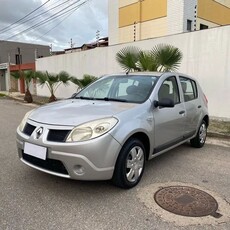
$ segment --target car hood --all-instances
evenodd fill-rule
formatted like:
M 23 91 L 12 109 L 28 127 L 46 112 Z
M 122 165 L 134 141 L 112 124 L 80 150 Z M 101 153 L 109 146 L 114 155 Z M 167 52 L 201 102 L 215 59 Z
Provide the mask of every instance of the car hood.
M 55 125 L 75 126 L 86 122 L 102 118 L 109 117 L 113 116 L 121 112 L 132 108 L 138 105 L 137 104 L 120 102 L 98 101 L 87 100 L 75 99 L 68 99 L 70 100 L 65 100 L 53 103 L 40 107 L 36 109 L 30 114 L 29 119 L 37 122 L 46 124 Z

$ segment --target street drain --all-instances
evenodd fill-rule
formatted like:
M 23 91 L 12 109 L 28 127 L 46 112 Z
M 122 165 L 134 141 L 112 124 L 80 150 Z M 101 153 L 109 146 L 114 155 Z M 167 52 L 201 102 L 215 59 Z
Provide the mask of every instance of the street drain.
M 193 217 L 201 217 L 210 215 L 216 218 L 223 216 L 216 212 L 218 208 L 218 204 L 216 200 L 212 196 L 205 192 L 195 188 L 186 186 L 170 186 L 168 187 L 162 188 L 155 193 L 154 198 L 157 204 L 162 208 L 166 210 L 175 214 L 184 216 Z

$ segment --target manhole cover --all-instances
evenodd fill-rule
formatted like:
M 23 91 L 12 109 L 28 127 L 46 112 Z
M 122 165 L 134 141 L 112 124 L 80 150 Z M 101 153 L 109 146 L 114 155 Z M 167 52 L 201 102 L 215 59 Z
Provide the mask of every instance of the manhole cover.
M 169 186 L 171 187 L 166 187 L 159 190 L 155 193 L 154 198 L 157 204 L 164 209 L 175 214 L 192 217 L 199 217 L 206 216 L 210 215 L 214 217 L 219 217 L 222 215 L 216 212 L 218 208 L 218 203 L 212 196 L 205 192 L 195 188 L 184 186 Z

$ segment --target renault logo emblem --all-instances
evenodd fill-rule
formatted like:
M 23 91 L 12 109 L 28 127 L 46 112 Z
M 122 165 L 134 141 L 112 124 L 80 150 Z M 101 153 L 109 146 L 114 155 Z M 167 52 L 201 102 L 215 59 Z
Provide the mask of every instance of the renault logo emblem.
M 41 127 L 37 129 L 36 132 L 36 137 L 38 140 L 40 136 L 41 136 L 43 132 L 43 127 Z

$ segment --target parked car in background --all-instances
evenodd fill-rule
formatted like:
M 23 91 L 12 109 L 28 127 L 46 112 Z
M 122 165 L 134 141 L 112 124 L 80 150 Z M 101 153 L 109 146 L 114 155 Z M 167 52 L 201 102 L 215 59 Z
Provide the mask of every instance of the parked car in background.
M 115 185 L 124 188 L 130 188 L 138 184 L 143 174 L 146 161 L 151 159 L 185 142 L 190 141 L 191 145 L 198 148 L 202 147 L 205 143 L 209 121 L 207 105 L 207 100 L 201 88 L 195 79 L 180 73 L 137 72 L 126 74 L 115 74 L 102 77 L 69 99 L 60 101 L 43 106 L 28 112 L 17 129 L 17 143 L 19 158 L 26 164 L 41 171 L 58 176 L 80 180 L 112 180 Z

